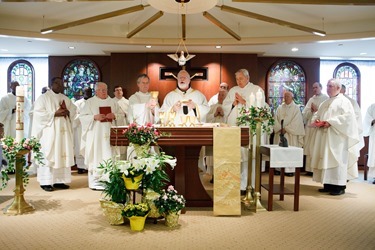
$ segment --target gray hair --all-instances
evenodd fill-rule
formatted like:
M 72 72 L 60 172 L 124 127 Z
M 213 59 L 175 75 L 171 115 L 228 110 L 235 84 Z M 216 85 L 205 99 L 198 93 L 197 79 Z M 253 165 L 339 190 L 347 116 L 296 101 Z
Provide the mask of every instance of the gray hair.
M 335 86 L 339 87 L 340 91 L 341 89 L 341 84 L 339 79 L 335 78 L 332 78 L 328 80 L 328 83 L 330 83 L 330 82 L 334 84 Z
M 105 85 L 108 89 L 108 85 L 106 83 L 102 82 L 97 82 L 95 85 L 95 92 L 100 85 Z
M 240 73 L 241 73 L 250 80 L 250 76 L 248 70 L 246 69 L 240 69 L 234 74 L 236 75 Z

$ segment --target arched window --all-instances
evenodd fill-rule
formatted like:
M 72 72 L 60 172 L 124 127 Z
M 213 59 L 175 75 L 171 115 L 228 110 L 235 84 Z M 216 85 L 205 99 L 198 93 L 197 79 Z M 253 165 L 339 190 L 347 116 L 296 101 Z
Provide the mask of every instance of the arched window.
M 294 102 L 300 106 L 301 110 L 303 109 L 305 102 L 305 91 L 306 79 L 304 71 L 301 66 L 296 63 L 292 61 L 287 60 L 283 60 L 275 63 L 270 69 L 267 75 L 268 97 L 268 103 L 270 106 L 272 112 L 275 113 L 278 106 L 282 104 L 283 100 L 283 93 L 288 90 L 294 94 Z
M 346 86 L 346 90 L 345 94 L 357 101 L 360 106 L 360 72 L 358 68 L 358 67 L 351 63 L 342 63 L 337 66 L 334 71 L 333 76 L 335 78 L 339 79 L 341 83 L 345 85 Z
M 83 95 L 83 90 L 85 87 L 89 87 L 93 89 L 93 94 L 95 94 L 94 87 L 96 82 L 100 81 L 100 74 L 99 69 L 94 62 L 88 59 L 75 59 L 68 63 L 65 67 L 63 71 L 63 79 L 65 90 L 65 94 L 70 98 L 76 100 L 81 99 Z
M 35 74 L 34 69 L 31 63 L 25 60 L 17 60 L 10 65 L 8 69 L 8 91 L 10 86 L 10 82 L 15 81 L 19 82 L 20 86 L 24 86 L 24 89 L 25 97 L 31 101 L 34 101 L 35 94 L 34 91 L 34 82 Z

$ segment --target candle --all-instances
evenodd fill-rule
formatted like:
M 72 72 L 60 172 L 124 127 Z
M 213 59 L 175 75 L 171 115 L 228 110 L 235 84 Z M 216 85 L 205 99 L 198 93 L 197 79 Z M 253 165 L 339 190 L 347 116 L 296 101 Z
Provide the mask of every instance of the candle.
M 17 86 L 16 89 L 16 141 L 19 142 L 24 138 L 23 122 L 24 102 L 24 88 L 21 86 Z
M 22 96 L 23 98 L 24 94 L 24 90 L 23 86 L 17 86 L 16 89 L 16 96 Z
M 259 89 L 256 94 L 256 106 L 258 107 L 262 107 L 263 101 L 263 95 L 261 91 L 259 90 L 261 89 Z
M 255 95 L 252 93 L 251 93 L 249 98 L 250 100 L 250 107 L 253 106 L 254 106 L 255 102 Z

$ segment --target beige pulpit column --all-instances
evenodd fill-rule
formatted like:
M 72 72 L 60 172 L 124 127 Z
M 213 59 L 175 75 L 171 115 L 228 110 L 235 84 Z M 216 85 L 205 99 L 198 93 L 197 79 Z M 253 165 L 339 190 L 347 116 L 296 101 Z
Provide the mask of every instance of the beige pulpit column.
M 213 212 L 215 216 L 226 215 L 241 215 L 240 185 L 241 181 L 241 176 L 240 172 L 241 164 L 241 152 L 240 148 L 241 142 L 241 131 L 239 127 L 218 127 L 213 129 L 213 146 L 214 168 Z

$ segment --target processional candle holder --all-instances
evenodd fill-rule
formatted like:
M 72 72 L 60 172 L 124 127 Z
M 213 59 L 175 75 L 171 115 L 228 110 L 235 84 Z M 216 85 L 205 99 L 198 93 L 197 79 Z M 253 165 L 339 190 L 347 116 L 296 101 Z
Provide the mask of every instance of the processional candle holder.
M 260 153 L 261 133 L 262 124 L 263 120 L 261 119 L 257 119 L 256 128 L 256 163 L 255 174 L 256 172 L 255 180 L 255 184 L 254 197 L 254 201 L 251 207 L 255 212 L 262 211 L 267 211 L 262 205 L 260 201 L 261 193 L 260 195 L 260 191 L 261 185 L 260 187 L 261 179 L 261 166 Z
M 255 212 L 262 211 L 267 211 L 262 205 L 260 201 L 261 193 L 260 195 L 261 172 L 260 149 L 261 135 L 261 131 L 263 119 L 259 118 L 256 118 L 256 130 L 255 161 L 255 188 L 251 188 L 251 180 L 252 176 L 253 164 L 252 157 L 253 149 L 254 148 L 250 147 L 249 157 L 248 172 L 248 185 L 246 195 L 243 201 L 247 209 Z
M 26 202 L 24 198 L 24 192 L 25 190 L 23 184 L 23 173 L 25 161 L 25 157 L 24 155 L 29 153 L 29 150 L 22 150 L 17 153 L 16 158 L 16 180 L 14 192 L 15 193 L 13 203 L 5 209 L 4 213 L 10 215 L 17 215 L 31 212 L 35 210 L 35 208 L 31 205 Z

